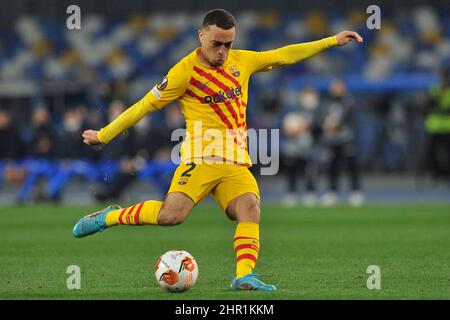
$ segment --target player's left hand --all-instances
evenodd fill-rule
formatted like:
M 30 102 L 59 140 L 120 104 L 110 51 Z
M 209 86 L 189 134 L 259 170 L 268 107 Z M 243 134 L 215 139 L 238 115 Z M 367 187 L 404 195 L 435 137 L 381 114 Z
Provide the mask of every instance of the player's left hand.
M 82 135 L 83 141 L 85 144 L 90 145 L 96 145 L 101 144 L 100 140 L 98 138 L 98 132 L 100 131 L 90 130 L 85 130 Z
M 351 31 L 346 31 L 346 30 L 341 32 L 336 35 L 337 40 L 337 44 L 340 46 L 346 45 L 349 42 L 353 40 L 355 40 L 360 43 L 364 42 L 363 41 L 363 39 L 357 32 Z

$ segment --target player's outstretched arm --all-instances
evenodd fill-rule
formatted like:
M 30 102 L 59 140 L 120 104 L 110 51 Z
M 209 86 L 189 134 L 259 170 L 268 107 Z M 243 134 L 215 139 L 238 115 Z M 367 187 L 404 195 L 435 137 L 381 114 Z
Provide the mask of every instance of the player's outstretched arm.
M 281 65 L 285 65 L 294 64 L 314 56 L 329 48 L 336 46 L 341 46 L 345 45 L 354 39 L 360 43 L 364 42 L 363 41 L 362 37 L 357 33 L 353 31 L 343 31 L 335 35 L 330 37 L 315 41 L 304 43 L 290 45 L 274 50 L 278 55 L 277 62 Z
M 105 127 L 98 131 L 92 130 L 87 130 L 82 133 L 83 142 L 88 145 L 106 144 L 108 143 L 121 133 L 134 125 L 146 115 L 151 112 L 158 110 L 158 108 L 153 105 L 150 99 L 151 93 L 148 93 L 145 97 L 126 110 Z
M 167 76 L 163 78 L 162 82 L 152 88 L 142 99 L 126 110 L 110 123 L 99 131 L 91 130 L 86 130 L 82 135 L 84 143 L 89 145 L 104 144 L 108 143 L 121 133 L 134 125 L 149 113 L 159 110 L 170 103 L 183 95 L 189 83 L 190 71 L 185 71 L 185 65 L 182 60 L 168 71 Z
M 363 38 L 357 33 L 353 31 L 342 31 L 336 35 L 319 40 L 310 42 L 287 45 L 277 49 L 256 53 L 249 58 L 249 67 L 252 72 L 263 71 L 267 71 L 274 67 L 278 67 L 297 63 L 312 57 L 331 47 L 345 45 L 354 39 L 359 43 L 363 43 Z

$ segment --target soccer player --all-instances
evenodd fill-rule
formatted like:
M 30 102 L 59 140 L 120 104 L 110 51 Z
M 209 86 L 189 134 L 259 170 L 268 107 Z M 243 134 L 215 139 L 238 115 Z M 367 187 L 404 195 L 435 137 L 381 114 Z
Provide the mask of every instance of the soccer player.
M 148 113 L 159 110 L 174 100 L 178 100 L 186 121 L 186 136 L 181 149 L 181 163 L 175 171 L 165 202 L 150 200 L 125 208 L 110 206 L 80 219 L 73 229 L 74 237 L 83 237 L 116 225 L 140 225 L 144 224 L 170 226 L 183 223 L 195 205 L 211 193 L 229 219 L 237 222 L 234 240 L 237 264 L 235 277 L 231 283 L 231 288 L 237 290 L 276 290 L 275 286 L 263 283 L 253 271 L 258 257 L 259 247 L 260 198 L 256 180 L 248 169 L 252 165 L 247 151 L 246 128 L 246 113 L 249 77 L 255 72 L 268 71 L 272 68 L 294 64 L 311 57 L 331 47 L 344 45 L 353 40 L 363 42 L 363 38 L 355 32 L 344 31 L 334 36 L 307 43 L 289 45 L 278 49 L 262 52 L 232 49 L 235 33 L 236 19 L 227 10 L 215 9 L 207 13 L 198 34 L 201 45 L 171 68 L 160 84 L 155 86 L 138 102 L 129 108 L 108 125 L 99 131 L 87 130 L 81 135 L 87 145 L 106 144 L 122 132 L 136 123 Z

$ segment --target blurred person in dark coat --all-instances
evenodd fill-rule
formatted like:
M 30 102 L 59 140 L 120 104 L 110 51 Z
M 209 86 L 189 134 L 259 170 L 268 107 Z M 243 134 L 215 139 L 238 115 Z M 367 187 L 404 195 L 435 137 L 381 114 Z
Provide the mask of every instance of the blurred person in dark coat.
M 120 173 L 122 160 L 123 162 L 133 157 L 133 151 L 132 142 L 134 129 L 132 128 L 124 132 L 113 141 L 110 144 L 99 146 L 96 157 L 100 158 L 97 168 L 98 173 L 100 177 L 99 182 L 94 185 L 94 197 L 98 194 L 100 195 L 99 201 L 105 197 L 101 194 L 105 192 L 107 193 L 104 188 L 109 188 L 108 184 L 112 181 L 114 181 Z M 125 111 L 126 107 L 123 101 L 119 99 L 115 99 L 110 102 L 107 109 L 107 120 L 112 121 L 118 117 L 121 113 Z
M 87 150 L 79 140 L 79 137 L 84 129 L 84 106 L 80 105 L 67 109 L 64 114 L 61 128 L 57 132 L 57 150 L 58 164 L 57 171 L 48 182 L 48 192 L 47 196 L 50 201 L 57 202 L 61 201 L 64 188 L 73 177 L 80 177 L 88 181 L 92 182 L 97 179 L 97 170 L 88 159 L 87 154 Z
M 327 174 L 328 178 L 329 190 L 324 195 L 322 199 L 323 205 L 328 206 L 336 204 L 338 200 L 339 182 L 340 174 L 343 167 L 344 167 L 350 182 L 351 189 L 348 200 L 351 205 L 361 205 L 364 201 L 364 197 L 361 191 L 360 177 L 357 160 L 357 154 L 356 137 L 353 118 L 353 112 L 354 102 L 347 92 L 347 88 L 344 82 L 340 80 L 334 80 L 330 85 L 329 90 L 329 94 L 322 108 L 321 112 L 322 142 L 329 155 L 329 160 Z
M 171 127 L 177 128 L 184 125 L 183 116 L 176 106 L 166 108 L 166 120 L 163 126 L 159 125 L 149 116 L 142 119 L 132 128 L 128 130 L 128 136 L 127 151 L 124 157 L 120 158 L 118 173 L 109 183 L 101 186 L 95 191 L 94 195 L 98 201 L 115 200 L 119 200 L 128 187 L 138 179 L 146 180 L 152 183 L 161 194 L 165 194 L 168 190 L 173 172 L 177 166 L 171 160 L 171 146 L 170 141 Z M 181 123 L 177 119 L 181 119 Z
M 41 182 L 47 182 L 56 172 L 56 153 L 57 149 L 56 140 L 56 133 L 52 126 L 50 114 L 45 104 L 39 104 L 33 111 L 31 119 L 31 126 L 26 135 L 27 136 L 26 143 L 27 147 L 26 160 L 23 162 L 27 172 L 27 176 L 19 193 L 18 202 L 23 203 L 32 199 L 32 194 L 36 187 L 38 187 L 33 200 L 39 201 L 45 198 L 47 193 L 45 185 Z
M 20 131 L 14 122 L 11 115 L 8 111 L 0 109 L 0 186 L 3 181 L 3 179 L 10 183 L 21 183 L 25 177 L 25 172 L 23 168 L 19 163 L 22 156 L 23 147 Z
M 288 187 L 288 192 L 281 202 L 287 206 L 295 205 L 298 201 L 298 195 L 297 184 L 299 176 L 304 182 L 305 186 L 302 201 L 305 205 L 310 206 L 314 205 L 317 201 L 315 193 L 316 189 L 315 181 L 316 177 L 316 167 L 314 162 L 315 144 L 315 135 L 320 99 L 317 90 L 311 87 L 306 87 L 299 95 L 299 103 L 296 109 L 286 114 L 282 120 L 282 131 L 284 138 L 281 146 L 281 150 L 283 157 L 283 161 L 286 168 L 286 176 Z

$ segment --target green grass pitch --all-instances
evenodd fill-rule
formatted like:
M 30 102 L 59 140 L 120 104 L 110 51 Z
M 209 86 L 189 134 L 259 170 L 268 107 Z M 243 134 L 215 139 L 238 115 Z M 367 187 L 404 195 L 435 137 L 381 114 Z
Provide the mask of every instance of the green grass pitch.
M 261 275 L 262 279 L 279 287 L 277 292 L 235 292 L 228 289 L 235 270 L 235 257 L 232 245 L 235 223 L 227 220 L 217 206 L 206 203 L 195 208 L 186 223 L 173 227 L 161 227 L 147 226 L 137 227 L 119 226 L 83 239 L 74 239 L 70 230 L 81 215 L 97 210 L 93 207 L 48 206 L 0 207 L 0 299 L 244 299 L 444 299 L 450 299 L 450 207 L 444 204 L 424 205 L 369 205 L 359 208 L 341 207 L 331 208 L 309 208 L 299 207 L 287 209 L 272 205 L 262 207 L 261 252 L 255 272 Z M 184 293 L 167 293 L 158 286 L 153 271 L 157 258 L 169 249 L 185 249 L 194 255 L 199 265 L 199 278 L 195 287 Z M 71 264 L 81 267 L 81 290 L 69 290 L 66 285 L 67 269 Z M 366 268 L 371 265 L 378 265 L 381 271 L 381 290 L 370 290 L 365 286 L 369 275 Z

